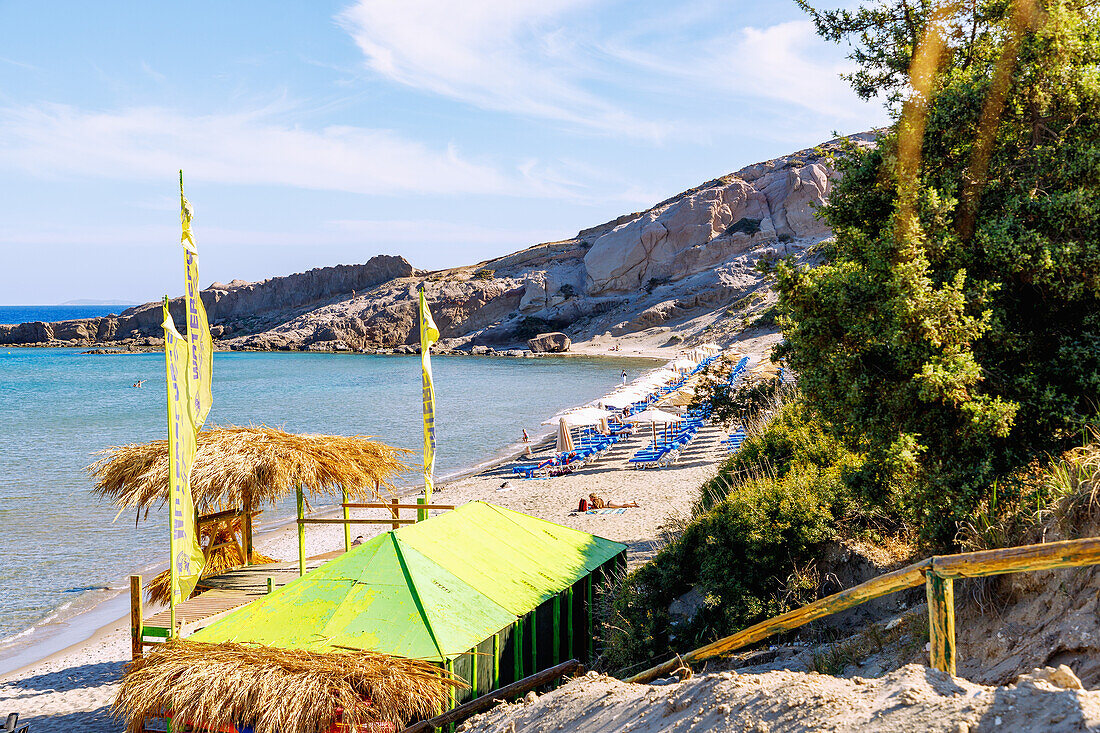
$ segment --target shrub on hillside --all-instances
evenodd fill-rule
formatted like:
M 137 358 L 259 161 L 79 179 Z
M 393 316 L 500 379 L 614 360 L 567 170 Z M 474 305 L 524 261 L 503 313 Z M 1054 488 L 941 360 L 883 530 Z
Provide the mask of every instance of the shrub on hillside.
M 835 537 L 841 525 L 858 526 L 866 506 L 861 494 L 876 493 L 864 484 L 863 457 L 847 450 L 836 440 L 827 436 L 800 401 L 785 405 L 776 418 L 748 438 L 740 453 L 723 463 L 717 477 L 706 484 L 692 520 L 652 561 L 626 577 L 613 605 L 614 612 L 606 642 L 608 664 L 614 671 L 647 662 L 677 649 L 692 648 L 784 611 L 798 571 L 816 560 L 825 541 Z M 694 587 L 702 605 L 691 619 L 674 619 L 668 607 Z

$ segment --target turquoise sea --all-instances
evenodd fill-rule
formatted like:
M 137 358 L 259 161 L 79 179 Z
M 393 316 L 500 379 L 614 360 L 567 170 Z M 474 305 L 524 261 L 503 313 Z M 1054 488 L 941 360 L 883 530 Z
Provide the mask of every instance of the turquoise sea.
M 136 523 L 131 513 L 115 518 L 115 509 L 91 496 L 91 482 L 83 469 L 94 460 L 93 452 L 110 446 L 163 438 L 166 432 L 163 354 L 82 355 L 79 349 L 0 349 L 0 589 L 0 661 L 30 626 L 45 627 L 61 613 L 89 605 L 104 588 L 118 589 L 127 574 L 165 560 L 165 525 L 160 516 Z M 214 359 L 214 406 L 207 424 L 267 424 L 292 431 L 370 435 L 395 446 L 417 449 L 422 441 L 419 357 L 338 354 L 217 352 Z M 538 424 L 563 408 L 592 400 L 618 385 L 623 368 L 633 377 L 652 365 L 638 359 L 438 357 L 433 360 L 437 397 L 437 475 L 446 476 L 498 455 L 516 443 L 525 427 L 532 435 L 550 431 Z M 130 386 L 147 379 L 142 389 Z M 264 523 L 275 518 L 265 511 Z

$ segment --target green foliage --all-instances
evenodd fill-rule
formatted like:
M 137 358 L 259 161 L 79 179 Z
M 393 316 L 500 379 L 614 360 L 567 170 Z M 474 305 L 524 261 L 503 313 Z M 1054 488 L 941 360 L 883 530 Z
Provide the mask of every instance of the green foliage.
M 553 325 L 545 319 L 532 316 L 525 316 L 516 327 L 515 332 L 515 337 L 524 340 L 534 338 L 539 334 L 548 332 L 554 330 Z
M 1004 113 L 994 127 L 986 177 L 973 180 L 979 125 L 1007 30 L 1007 3 L 979 2 L 948 26 L 948 50 L 928 113 L 917 183 L 904 189 L 915 203 L 914 221 L 902 220 L 898 191 L 902 181 L 897 130 L 883 135 L 876 150 L 849 152 L 838 161 L 844 175 L 821 212 L 836 234 L 825 265 L 811 271 L 780 262 L 777 275 L 785 343 L 780 352 L 796 370 L 808 403 L 849 446 L 868 453 L 878 472 L 909 474 L 911 490 L 892 507 L 922 529 L 932 546 L 952 545 L 957 530 L 986 500 L 994 480 L 1022 467 L 1039 454 L 1063 450 L 1098 413 L 1100 362 L 1100 83 L 1094 63 L 1100 55 L 1100 21 L 1095 10 L 1047 1 L 1041 23 L 1022 35 L 1016 69 L 1008 81 Z M 913 33 L 921 33 L 931 4 L 911 4 L 913 29 L 899 17 L 899 4 L 814 15 L 822 35 L 835 40 L 853 37 L 861 70 L 852 77 L 858 91 L 897 90 L 910 61 Z
M 777 307 L 773 305 L 768 308 L 759 316 L 752 321 L 748 326 L 752 328 L 771 328 L 776 326 L 778 322 L 779 311 Z
M 863 457 L 846 450 L 813 419 L 805 405 L 797 401 L 786 405 L 761 433 L 749 437 L 741 451 L 722 465 L 718 476 L 705 486 L 695 516 L 682 533 L 651 561 L 628 576 L 616 598 L 607 647 L 609 666 L 618 670 L 659 657 L 671 648 L 692 648 L 784 611 L 818 589 L 805 587 L 805 575 L 797 571 L 812 564 L 824 543 L 836 535 L 838 523 L 857 521 L 862 493 L 875 493 L 860 485 Z M 672 618 L 668 606 L 694 587 L 703 599 L 701 607 L 689 620 Z
M 487 268 L 477 270 L 472 276 L 472 279 L 477 280 L 492 280 L 495 276 L 495 271 Z
M 742 218 L 732 224 L 725 230 L 724 234 L 728 236 L 735 233 L 743 233 L 751 236 L 761 231 L 761 220 L 745 217 Z
M 690 408 L 694 409 L 709 405 L 713 420 L 726 426 L 739 422 L 743 423 L 748 415 L 760 412 L 778 401 L 783 384 L 777 378 L 761 379 L 746 379 L 732 386 L 728 382 L 728 368 L 720 370 L 711 366 L 701 376 Z
M 657 287 L 668 284 L 672 279 L 665 277 L 663 278 L 650 278 L 645 285 L 646 294 L 651 294 Z
M 576 296 L 576 291 L 573 285 L 567 283 L 562 285 L 559 289 L 558 294 L 567 299 L 572 298 Z

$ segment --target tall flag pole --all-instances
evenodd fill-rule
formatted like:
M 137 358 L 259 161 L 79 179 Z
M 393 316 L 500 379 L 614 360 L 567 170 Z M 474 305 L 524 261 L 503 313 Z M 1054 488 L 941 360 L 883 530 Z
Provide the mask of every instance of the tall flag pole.
M 189 484 L 192 466 L 197 447 L 188 374 L 189 362 L 189 349 L 186 341 L 176 328 L 169 312 L 167 296 L 163 302 L 163 321 L 166 369 L 168 428 L 169 474 L 170 578 L 170 637 L 176 635 L 176 605 L 189 597 L 196 585 L 204 564 L 204 557 L 199 543 L 195 525 L 195 511 Z
M 430 359 L 430 347 L 441 337 L 427 306 L 423 285 L 419 287 L 420 335 L 422 374 L 422 392 L 424 439 L 423 453 L 424 464 L 425 503 L 430 503 L 432 493 L 436 443 L 435 428 L 435 398 Z
M 191 227 L 193 208 L 184 195 L 182 169 L 179 173 L 182 230 L 181 243 L 184 249 L 185 275 L 186 332 L 189 351 L 189 362 L 188 377 L 196 431 L 202 428 L 212 404 L 212 360 L 213 346 L 207 316 L 200 294 L 197 257 L 197 249 Z

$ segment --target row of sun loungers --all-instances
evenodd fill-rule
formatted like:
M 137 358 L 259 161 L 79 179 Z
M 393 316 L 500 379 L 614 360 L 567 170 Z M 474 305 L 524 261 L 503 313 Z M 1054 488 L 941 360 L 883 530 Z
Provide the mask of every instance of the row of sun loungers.
M 632 434 L 635 429 L 631 426 L 622 426 L 612 425 L 608 436 L 590 428 L 583 430 L 572 451 L 556 453 L 541 462 L 522 463 L 512 467 L 512 473 L 527 478 L 546 475 L 553 476 L 566 474 L 585 464 L 593 462 L 607 453 L 623 436 Z
M 664 467 L 672 464 L 678 459 L 682 451 L 694 438 L 703 425 L 707 416 L 703 410 L 697 410 L 685 414 L 684 419 L 677 427 L 674 434 L 668 438 L 662 436 L 634 454 L 627 462 L 637 468 Z
M 740 448 L 746 438 L 746 432 L 744 426 L 740 426 L 719 443 L 730 453 L 735 452 Z

